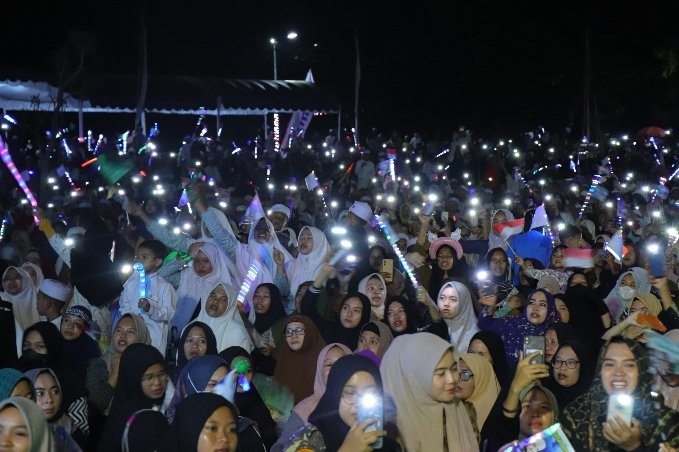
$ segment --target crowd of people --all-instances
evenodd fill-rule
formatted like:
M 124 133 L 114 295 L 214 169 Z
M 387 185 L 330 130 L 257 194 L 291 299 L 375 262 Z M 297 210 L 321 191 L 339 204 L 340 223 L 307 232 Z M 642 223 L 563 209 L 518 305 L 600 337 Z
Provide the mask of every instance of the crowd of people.
M 469 451 L 522 450 L 521 441 L 544 432 L 562 432 L 575 450 L 679 450 L 679 362 L 660 358 L 650 343 L 657 334 L 679 346 L 679 247 L 673 223 L 679 215 L 679 186 L 672 181 L 677 153 L 667 137 L 610 138 L 604 146 L 550 135 L 542 127 L 512 139 L 482 140 L 461 128 L 449 140 L 370 133 L 362 146 L 334 131 L 314 142 L 296 138 L 280 151 L 270 139 L 232 148 L 202 132 L 186 137 L 180 149 L 166 152 L 138 131 L 111 142 L 64 139 L 58 146 L 38 151 L 14 136 L 8 150 L 41 205 L 31 206 L 7 170 L 0 174 L 3 217 L 0 239 L 2 286 L 0 305 L 0 449 L 16 451 L 372 451 Z M 613 401 L 627 408 L 612 412 Z

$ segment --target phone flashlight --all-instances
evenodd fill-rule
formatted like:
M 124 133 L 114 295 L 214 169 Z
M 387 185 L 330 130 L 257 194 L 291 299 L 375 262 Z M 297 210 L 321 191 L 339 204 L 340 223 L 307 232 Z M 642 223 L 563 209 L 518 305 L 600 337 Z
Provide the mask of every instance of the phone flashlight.
M 477 280 L 481 281 L 489 279 L 488 278 L 488 272 L 484 270 L 481 270 L 477 272 L 476 275 Z

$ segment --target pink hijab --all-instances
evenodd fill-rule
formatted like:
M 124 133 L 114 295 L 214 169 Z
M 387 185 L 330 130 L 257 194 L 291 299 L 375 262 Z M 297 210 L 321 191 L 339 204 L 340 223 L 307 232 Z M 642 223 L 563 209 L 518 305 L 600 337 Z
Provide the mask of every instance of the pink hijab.
M 293 411 L 302 419 L 305 424 L 308 423 L 308 418 L 310 414 L 316 407 L 320 399 L 326 391 L 326 383 L 323 378 L 323 364 L 330 350 L 335 347 L 340 348 L 346 355 L 350 355 L 352 352 L 348 347 L 340 343 L 332 343 L 327 345 L 320 351 L 317 362 L 314 384 L 314 390 L 313 394 L 302 400 L 293 408 Z

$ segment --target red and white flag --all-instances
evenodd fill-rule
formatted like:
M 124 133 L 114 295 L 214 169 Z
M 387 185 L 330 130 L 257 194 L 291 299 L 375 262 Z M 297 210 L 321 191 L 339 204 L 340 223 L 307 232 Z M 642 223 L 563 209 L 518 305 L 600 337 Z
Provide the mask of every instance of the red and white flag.
M 564 265 L 568 268 L 589 268 L 594 267 L 594 263 L 593 254 L 594 250 L 590 248 L 564 248 Z
M 493 226 L 494 232 L 505 240 L 508 240 L 512 236 L 523 232 L 524 224 L 524 218 L 498 223 Z

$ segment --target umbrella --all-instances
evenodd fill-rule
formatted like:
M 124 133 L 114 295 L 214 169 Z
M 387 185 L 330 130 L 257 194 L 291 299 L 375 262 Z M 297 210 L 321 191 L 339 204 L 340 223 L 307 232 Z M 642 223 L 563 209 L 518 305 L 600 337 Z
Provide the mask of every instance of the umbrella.
M 640 135 L 644 135 L 656 137 L 664 137 L 666 134 L 665 130 L 655 126 L 649 126 L 642 129 L 638 132 Z

